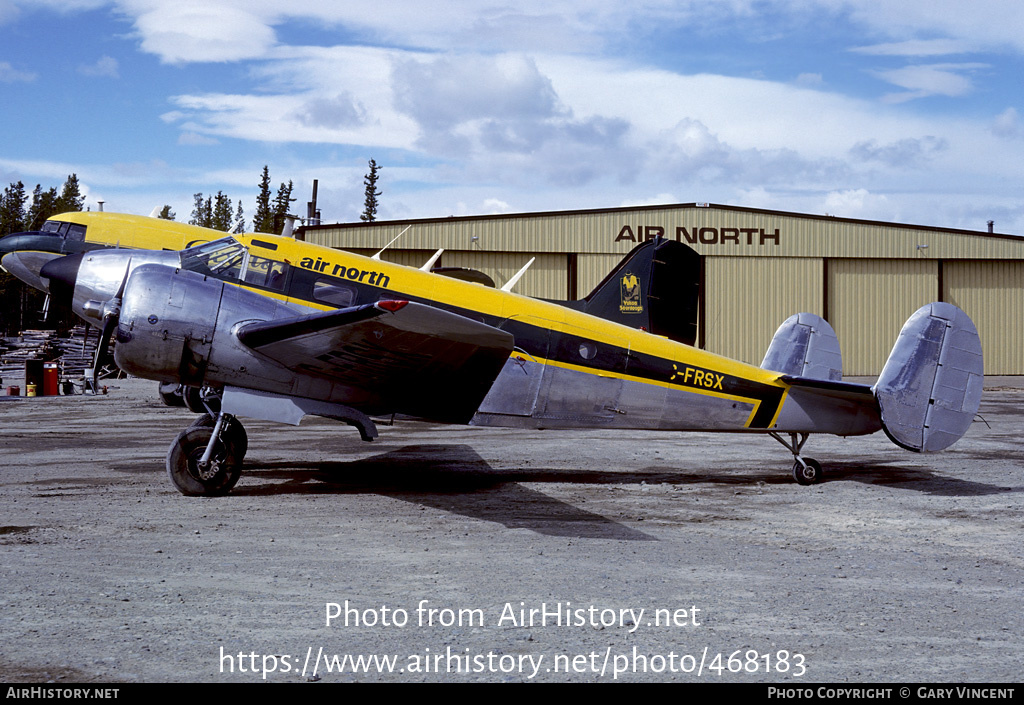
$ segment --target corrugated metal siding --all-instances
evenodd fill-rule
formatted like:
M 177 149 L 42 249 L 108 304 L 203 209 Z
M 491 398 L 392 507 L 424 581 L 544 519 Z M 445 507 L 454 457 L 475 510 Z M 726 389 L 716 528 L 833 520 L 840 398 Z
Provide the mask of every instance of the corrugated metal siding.
M 680 239 L 704 255 L 725 256 L 863 258 L 993 259 L 1024 258 L 1024 239 L 956 231 L 752 210 L 679 205 L 675 207 L 477 217 L 465 217 L 418 221 L 344 225 L 307 231 L 309 240 L 334 247 L 378 249 L 409 226 L 394 247 L 409 249 L 435 249 L 439 247 L 458 250 L 624 254 L 645 238 L 659 233 L 670 239 Z
M 705 320 L 706 349 L 752 364 L 759 365 L 778 326 L 791 315 L 805 311 L 823 315 L 823 268 L 820 260 L 797 258 L 708 258 L 705 262 Z
M 829 260 L 828 265 L 828 298 L 830 311 L 827 318 L 837 333 L 843 355 L 845 375 L 877 375 L 881 370 L 907 318 L 920 307 L 938 299 L 938 264 L 929 260 L 856 260 Z
M 577 266 L 578 286 L 577 291 L 579 298 L 583 298 L 590 294 L 593 290 L 615 267 L 622 260 L 622 256 L 618 254 L 580 254 L 577 259 Z
M 567 259 L 566 255 L 548 254 L 508 253 L 447 251 L 443 254 L 441 262 L 442 266 L 466 267 L 484 272 L 494 280 L 497 287 L 501 287 L 535 255 L 536 260 L 513 288 L 514 293 L 539 298 L 567 299 L 567 284 L 568 280 Z
M 981 339 L 986 374 L 999 375 L 1024 375 L 1024 262 L 1018 261 L 998 262 L 945 262 L 943 274 L 944 300 L 958 306 L 971 316 L 978 330 Z

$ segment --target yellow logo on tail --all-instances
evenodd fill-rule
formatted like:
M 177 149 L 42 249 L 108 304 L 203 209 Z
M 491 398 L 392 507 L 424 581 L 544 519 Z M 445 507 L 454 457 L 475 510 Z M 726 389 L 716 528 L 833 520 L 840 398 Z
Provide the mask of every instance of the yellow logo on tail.
M 643 308 L 641 301 L 641 286 L 639 278 L 634 274 L 627 272 L 620 278 L 620 291 L 621 295 L 620 304 L 620 312 L 627 313 L 643 313 Z

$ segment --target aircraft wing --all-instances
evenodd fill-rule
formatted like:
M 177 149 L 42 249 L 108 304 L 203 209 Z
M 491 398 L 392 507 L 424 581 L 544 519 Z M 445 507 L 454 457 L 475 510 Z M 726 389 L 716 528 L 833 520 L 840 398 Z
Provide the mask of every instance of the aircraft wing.
M 473 416 L 513 349 L 513 335 L 477 321 L 423 304 L 399 301 L 382 302 L 288 319 L 256 322 L 242 326 L 236 333 L 243 344 L 293 370 L 311 376 L 313 384 L 334 384 L 333 398 L 371 414 L 402 413 L 439 421 L 465 423 Z

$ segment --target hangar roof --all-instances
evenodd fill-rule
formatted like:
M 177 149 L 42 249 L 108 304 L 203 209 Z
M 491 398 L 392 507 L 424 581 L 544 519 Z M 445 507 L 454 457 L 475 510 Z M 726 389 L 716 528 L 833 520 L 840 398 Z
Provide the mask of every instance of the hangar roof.
M 308 240 L 335 247 L 380 249 L 405 228 L 411 226 L 394 248 L 427 250 L 440 247 L 463 250 L 598 253 L 623 254 L 640 240 L 658 235 L 681 240 L 703 254 L 715 256 L 747 256 L 963 259 L 1024 259 L 1024 236 L 787 212 L 704 203 L 679 204 L 505 214 L 414 219 L 307 226 L 301 229 Z

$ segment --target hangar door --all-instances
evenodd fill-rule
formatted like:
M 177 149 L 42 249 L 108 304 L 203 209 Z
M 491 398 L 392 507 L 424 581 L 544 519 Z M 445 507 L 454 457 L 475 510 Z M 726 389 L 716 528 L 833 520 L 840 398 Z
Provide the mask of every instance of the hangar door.
M 844 375 L 877 375 L 881 370 L 907 318 L 920 307 L 938 299 L 938 262 L 934 260 L 860 259 L 833 259 L 827 261 L 828 281 L 828 320 L 836 331 L 844 361 Z
M 704 323 L 705 349 L 755 365 L 760 364 L 778 326 L 791 315 L 805 311 L 823 316 L 823 270 L 821 258 L 812 258 L 705 256 Z
M 963 309 L 974 321 L 981 339 L 986 375 L 1024 375 L 1024 307 L 1024 261 L 944 261 L 943 282 L 944 300 Z

